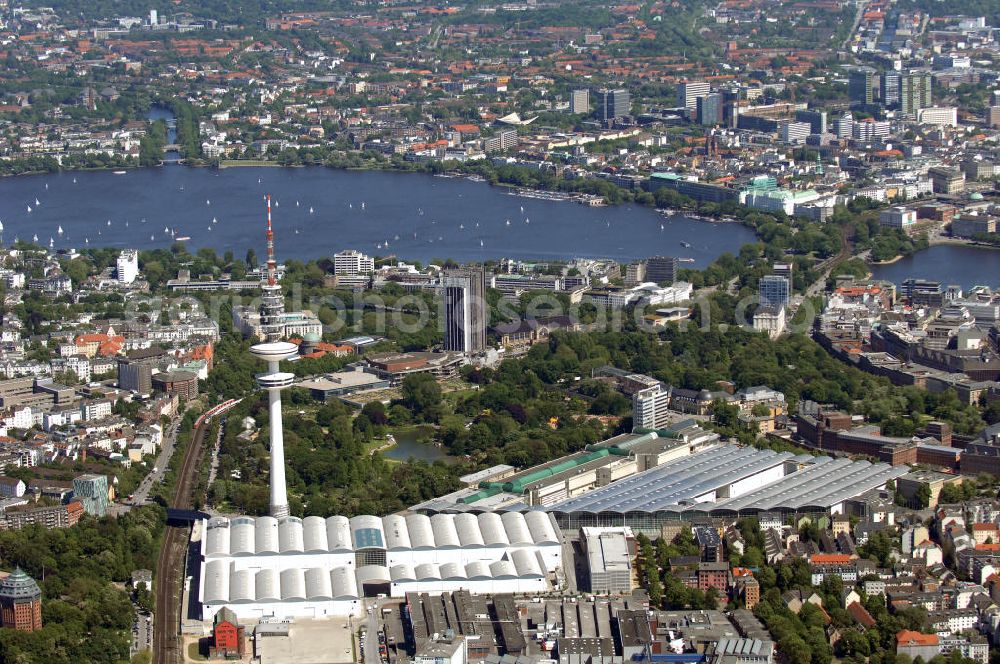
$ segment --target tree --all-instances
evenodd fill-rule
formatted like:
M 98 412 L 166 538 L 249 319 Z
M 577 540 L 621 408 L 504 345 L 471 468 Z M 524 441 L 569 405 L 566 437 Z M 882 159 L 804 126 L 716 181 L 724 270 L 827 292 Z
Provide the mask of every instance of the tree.
M 410 374 L 402 381 L 402 404 L 415 414 L 420 416 L 426 421 L 436 421 L 440 418 L 442 395 L 441 389 L 434 377 L 427 373 Z
M 929 484 L 925 483 L 921 483 L 916 492 L 915 497 L 918 507 L 922 509 L 929 507 L 932 494 Z M 942 490 L 942 495 L 945 493 Z

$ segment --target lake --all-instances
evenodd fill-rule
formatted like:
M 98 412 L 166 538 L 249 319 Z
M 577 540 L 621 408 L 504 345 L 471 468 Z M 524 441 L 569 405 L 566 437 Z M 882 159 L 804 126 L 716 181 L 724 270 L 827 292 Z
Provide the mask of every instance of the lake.
M 957 284 L 966 289 L 976 285 L 985 285 L 995 288 L 1000 285 L 1000 250 L 959 245 L 942 244 L 934 246 L 901 259 L 895 263 L 872 266 L 874 278 L 885 280 L 898 284 L 909 278 L 927 279 L 941 282 L 946 285 Z
M 446 454 L 446 450 L 429 442 L 433 429 L 429 427 L 415 427 L 394 433 L 397 444 L 381 454 L 387 458 L 400 461 L 413 460 L 421 460 L 429 462 L 440 460 L 448 461 L 454 459 Z
M 318 259 L 349 247 L 380 256 L 394 254 L 403 259 L 427 262 L 434 258 L 477 261 L 507 257 L 538 261 L 590 257 L 624 261 L 656 255 L 670 255 L 694 259 L 687 267 L 704 267 L 725 251 L 736 253 L 743 244 L 756 240 L 752 231 L 738 224 L 706 222 L 679 216 L 668 218 L 640 205 L 593 208 L 574 202 L 549 201 L 509 195 L 505 189 L 463 179 L 390 172 L 357 172 L 322 168 L 199 168 L 169 163 L 159 168 L 137 169 L 118 175 L 108 171 L 51 174 L 0 179 L 0 213 L 6 241 L 38 239 L 38 243 L 59 249 L 107 246 L 144 249 L 169 248 L 173 237 L 189 236 L 188 249 L 208 247 L 242 256 L 251 247 L 264 256 L 265 194 L 272 194 L 277 259 Z

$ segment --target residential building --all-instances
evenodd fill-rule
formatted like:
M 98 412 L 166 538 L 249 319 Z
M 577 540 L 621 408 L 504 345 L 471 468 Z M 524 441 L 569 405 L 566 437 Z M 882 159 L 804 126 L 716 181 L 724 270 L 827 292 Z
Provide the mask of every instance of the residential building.
M 138 254 L 137 250 L 131 249 L 126 249 L 121 252 L 116 261 L 116 266 L 115 275 L 118 282 L 124 284 L 132 284 L 137 278 L 139 273 L 138 258 Z
M 884 71 L 881 76 L 881 101 L 883 106 L 888 109 L 894 109 L 899 106 L 900 100 L 901 73 L 894 71 Z
M 932 75 L 928 72 L 909 72 L 900 76 L 899 109 L 904 114 L 915 118 L 918 110 L 932 106 Z
M 916 114 L 918 123 L 924 125 L 956 127 L 958 124 L 956 107 L 926 107 L 917 110 Z
M 633 430 L 650 429 L 655 430 L 667 427 L 673 421 L 669 411 L 671 396 L 671 389 L 658 382 L 656 385 L 637 391 L 633 396 Z
M 351 276 L 364 275 L 371 275 L 374 271 L 374 259 L 356 250 L 350 249 L 341 251 L 334 255 L 334 273 L 338 275 L 347 275 Z

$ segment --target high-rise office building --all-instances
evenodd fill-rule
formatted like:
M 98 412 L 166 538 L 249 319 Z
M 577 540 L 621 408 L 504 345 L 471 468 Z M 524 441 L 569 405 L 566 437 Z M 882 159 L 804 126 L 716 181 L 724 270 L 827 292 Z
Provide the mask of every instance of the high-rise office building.
M 671 388 L 659 384 L 637 391 L 633 396 L 633 430 L 642 429 L 660 429 L 665 428 L 671 423 L 671 415 L 669 409 L 669 405 L 671 397 Z
M 741 91 L 737 88 L 730 88 L 721 90 L 722 98 L 722 122 L 725 127 L 734 128 L 737 126 L 738 119 L 741 109 Z
M 900 96 L 901 74 L 895 71 L 884 71 L 881 76 L 881 102 L 884 107 L 888 109 L 894 109 L 898 107 L 900 102 Z
M 152 353 L 142 350 L 130 352 L 128 356 L 117 360 L 117 377 L 118 387 L 123 390 L 127 390 L 142 395 L 152 394 L 152 376 L 154 366 L 161 355 L 160 353 Z
M 761 278 L 759 282 L 759 299 L 761 307 L 782 307 L 788 303 L 790 296 L 790 283 L 787 277 L 775 275 L 766 275 Z
M 874 68 L 863 67 L 851 72 L 849 78 L 849 97 L 852 104 L 862 106 L 871 106 L 875 100 L 875 91 L 878 78 Z
M 597 91 L 597 114 L 599 119 L 603 122 L 608 123 L 618 118 L 629 115 L 631 109 L 630 94 L 626 89 L 622 88 L 616 89 L 602 89 Z
M 442 277 L 444 316 L 444 350 L 470 353 L 481 351 L 486 348 L 486 330 L 489 314 L 485 296 L 485 276 L 482 268 L 447 270 Z
M 908 72 L 900 77 L 900 90 L 899 107 L 901 112 L 906 115 L 915 116 L 918 110 L 932 106 L 932 75 L 927 72 Z
M 269 402 L 270 458 L 270 515 L 276 518 L 287 517 L 289 513 L 285 476 L 285 467 L 283 445 L 283 427 L 280 391 L 292 385 L 295 378 L 294 374 L 280 371 L 279 365 L 281 361 L 298 355 L 298 347 L 294 344 L 282 341 L 256 344 L 250 348 L 251 354 L 267 363 L 267 371 L 256 376 L 258 384 L 261 388 L 267 390 Z
M 696 117 L 698 124 L 705 126 L 715 126 L 721 124 L 723 119 L 722 112 L 723 102 L 722 95 L 718 93 L 710 93 L 696 99 Z
M 825 134 L 827 131 L 827 115 L 826 111 L 812 110 L 801 110 L 795 112 L 795 121 L 809 123 L 811 134 Z
M 834 123 L 834 132 L 838 138 L 851 138 L 853 134 L 854 121 L 852 113 L 846 113 Z
M 783 120 L 779 122 L 779 137 L 782 142 L 787 143 L 803 143 L 811 133 L 811 128 L 810 123 L 787 120 Z
M 86 513 L 99 517 L 106 516 L 110 502 L 108 478 L 104 475 L 92 474 L 83 474 L 73 479 L 73 497 L 81 502 Z
M 646 267 L 645 280 L 649 282 L 654 282 L 660 284 L 672 284 L 676 280 L 677 264 L 677 257 L 655 256 L 646 260 Z
M 584 88 L 573 90 L 570 95 L 570 113 L 575 114 L 585 114 L 590 112 L 590 108 L 589 89 Z
M 697 99 L 710 93 L 710 83 L 703 81 L 687 81 L 677 84 L 677 106 L 682 107 L 694 113 L 697 109 Z

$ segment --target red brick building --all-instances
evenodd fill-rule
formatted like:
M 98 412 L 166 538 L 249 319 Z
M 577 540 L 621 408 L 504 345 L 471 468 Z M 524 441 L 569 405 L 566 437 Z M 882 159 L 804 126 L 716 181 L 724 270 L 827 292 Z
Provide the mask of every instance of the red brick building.
M 715 588 L 723 598 L 728 596 L 729 584 L 729 564 L 726 562 L 700 562 L 698 568 L 697 573 L 698 589 L 702 591 L 706 591 L 710 588 Z
M 18 567 L 10 574 L 0 582 L 0 621 L 5 628 L 11 628 L 22 631 L 34 631 L 42 628 L 41 602 L 41 592 L 36 582 Z
M 236 615 L 231 609 L 224 607 L 216 613 L 214 618 L 213 635 L 213 642 L 209 650 L 209 657 L 232 658 L 242 658 L 245 650 L 245 628 L 239 625 Z

